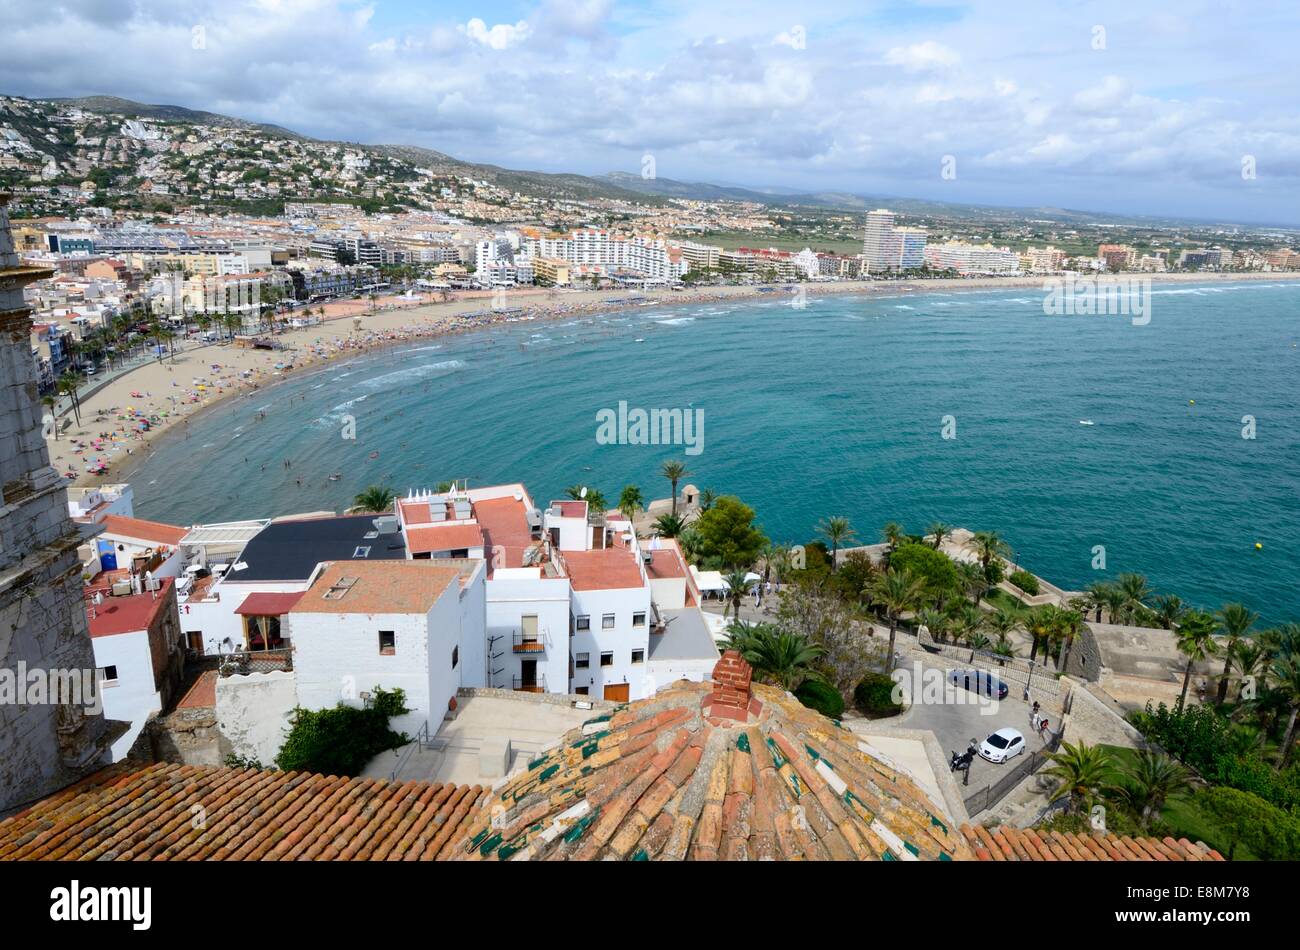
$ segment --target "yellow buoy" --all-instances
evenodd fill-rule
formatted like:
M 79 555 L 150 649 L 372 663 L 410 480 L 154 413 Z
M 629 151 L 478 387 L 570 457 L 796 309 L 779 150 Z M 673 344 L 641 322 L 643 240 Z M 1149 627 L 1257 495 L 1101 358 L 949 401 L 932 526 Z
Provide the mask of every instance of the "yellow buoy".
M 1255 545 L 1256 550 L 1262 550 L 1262 543 L 1256 542 Z
M 1189 405 L 1193 405 L 1195 404 L 1195 400 L 1194 399 L 1190 399 L 1192 400 L 1189 400 Z

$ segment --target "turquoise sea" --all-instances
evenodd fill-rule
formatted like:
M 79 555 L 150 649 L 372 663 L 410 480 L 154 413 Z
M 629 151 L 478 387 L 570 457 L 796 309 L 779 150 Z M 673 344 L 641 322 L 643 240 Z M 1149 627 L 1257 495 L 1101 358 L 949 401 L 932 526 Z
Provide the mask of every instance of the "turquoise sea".
M 668 307 L 491 328 L 338 363 L 222 406 L 191 422 L 189 436 L 166 439 L 132 476 L 138 515 L 183 524 L 343 507 L 367 484 L 388 483 L 400 492 L 455 477 L 482 484 L 522 480 L 541 504 L 576 482 L 598 486 L 612 503 L 625 483 L 636 482 L 649 499 L 669 493 L 656 469 L 664 458 L 686 458 L 695 485 L 738 495 L 755 507 L 769 536 L 794 543 L 811 538 L 820 517 L 843 514 L 870 543 L 891 518 L 918 532 L 932 520 L 1001 531 L 1020 561 L 1059 585 L 1078 588 L 1100 576 L 1091 567 L 1094 546 L 1105 546 L 1108 574 L 1142 571 L 1157 589 L 1209 608 L 1240 599 L 1272 623 L 1300 618 L 1300 283 L 1239 282 L 1154 286 L 1149 324 L 1137 327 L 1125 316 L 1045 316 L 1038 289 L 864 297 L 810 297 L 806 309 L 791 308 L 787 297 Z M 597 413 L 622 401 L 631 407 L 703 409 L 703 452 L 685 457 L 680 447 L 597 444 Z M 348 413 L 356 419 L 356 440 L 340 437 Z M 1255 417 L 1256 438 L 1242 438 L 1244 415 Z M 944 416 L 955 418 L 956 438 L 942 438 Z

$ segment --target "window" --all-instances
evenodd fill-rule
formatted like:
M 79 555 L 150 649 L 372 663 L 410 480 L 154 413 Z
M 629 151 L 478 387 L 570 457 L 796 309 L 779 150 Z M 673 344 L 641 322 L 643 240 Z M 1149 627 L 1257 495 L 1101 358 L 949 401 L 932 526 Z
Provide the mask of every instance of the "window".
M 379 633 L 379 653 L 382 655 L 395 655 L 395 631 L 380 631 Z
M 105 685 L 116 685 L 118 678 L 117 666 L 111 665 L 100 668 L 100 681 Z
M 600 658 L 600 666 L 605 667 L 612 666 L 614 661 L 614 656 L 613 652 L 602 652 Z
M 643 627 L 646 623 L 646 612 L 634 612 L 632 622 L 633 627 Z
M 580 669 L 589 669 L 589 653 L 583 652 L 575 654 L 575 668 Z
M 576 617 L 575 622 L 575 628 L 579 631 L 586 631 L 590 629 L 590 617 L 586 615 Z
M 459 650 L 458 646 L 453 647 L 451 662 L 451 669 L 457 669 L 459 658 Z
M 602 629 L 613 629 L 615 625 L 615 614 L 611 613 L 602 615 Z
M 575 687 L 574 690 L 575 694 L 580 695 L 588 695 L 589 691 L 589 687 L 585 686 Z
M 643 663 L 645 658 L 645 651 L 642 649 L 633 649 L 631 661 L 634 664 Z

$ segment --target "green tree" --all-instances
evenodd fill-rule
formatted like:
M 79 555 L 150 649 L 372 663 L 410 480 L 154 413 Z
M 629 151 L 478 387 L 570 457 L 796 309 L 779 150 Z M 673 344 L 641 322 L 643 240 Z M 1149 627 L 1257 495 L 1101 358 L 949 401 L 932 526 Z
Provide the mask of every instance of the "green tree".
M 1057 779 L 1056 787 L 1050 796 L 1050 801 L 1054 802 L 1067 799 L 1067 811 L 1076 812 L 1088 809 L 1109 783 L 1113 773 L 1111 758 L 1105 749 L 1098 745 L 1090 746 L 1080 743 L 1075 746 L 1065 741 L 1059 751 L 1048 756 L 1051 765 L 1043 769 L 1041 774 Z
M 386 513 L 392 510 L 395 497 L 395 493 L 391 488 L 384 486 L 370 486 L 354 497 L 354 509 L 360 512 Z
M 1144 829 L 1159 821 L 1166 802 L 1171 799 L 1185 797 L 1190 791 L 1187 770 L 1167 755 L 1154 750 L 1138 750 L 1133 761 L 1119 767 L 1119 779 L 1109 793 L 1111 797 L 1123 803 L 1133 811 Z
M 889 625 L 889 638 L 887 664 L 887 672 L 893 670 L 897 628 L 902 614 L 919 609 L 925 592 L 925 580 L 906 571 L 890 568 L 876 577 L 870 589 L 869 598 L 884 609 Z
M 978 531 L 973 534 L 972 540 L 981 566 L 986 571 L 994 560 L 1010 557 L 1011 551 L 1009 546 L 996 531 Z
M 689 473 L 684 462 L 676 460 L 669 460 L 662 463 L 660 470 L 661 475 L 670 481 L 672 494 L 671 503 L 671 513 L 676 516 L 678 500 L 678 485 L 680 480 L 686 477 Z
M 629 520 L 634 520 L 639 512 L 644 506 L 644 498 L 640 489 L 635 484 L 629 484 L 624 486 L 620 494 L 618 508 Z
M 1180 707 L 1185 705 L 1190 680 L 1195 664 L 1203 661 L 1218 652 L 1214 636 L 1216 621 L 1211 615 L 1203 611 L 1192 611 L 1184 615 L 1183 621 L 1177 632 L 1177 649 L 1188 658 L 1179 703 Z
M 951 537 L 953 531 L 953 527 L 945 522 L 936 520 L 929 525 L 928 532 L 933 549 L 939 550 L 943 542 Z
M 1265 860 L 1295 860 L 1300 857 L 1300 821 L 1290 814 L 1252 793 L 1224 786 L 1217 786 L 1201 790 L 1194 800 L 1203 810 L 1211 815 L 1227 840 L 1225 857 L 1232 861 L 1239 846 L 1245 846 L 1258 858 Z
M 1222 674 L 1219 681 L 1216 699 L 1216 705 L 1222 706 L 1226 700 L 1233 661 L 1238 646 L 1247 635 L 1259 616 L 1239 603 L 1230 603 L 1223 606 L 1217 614 L 1218 625 L 1223 635 L 1219 645 L 1225 658 Z
M 817 679 L 815 664 L 822 654 L 822 648 L 802 636 L 765 624 L 745 625 L 742 629 L 733 623 L 726 646 L 736 649 L 751 666 L 757 678 L 774 684 L 789 692 L 795 692 L 806 680 Z
M 832 516 L 821 521 L 817 528 L 818 533 L 829 542 L 831 549 L 831 572 L 835 572 L 837 568 L 837 553 L 840 545 L 852 540 L 856 537 L 848 518 L 840 516 Z
M 754 510 L 733 496 L 723 496 L 717 499 L 713 507 L 702 513 L 692 528 L 700 537 L 701 551 L 705 561 L 726 568 L 747 568 L 755 562 L 767 541 L 766 535 L 754 524 Z
M 680 536 L 686 527 L 682 517 L 667 513 L 658 517 L 653 524 L 654 531 L 660 536 L 666 538 L 676 538 Z
M 733 609 L 733 617 L 735 621 L 739 621 L 739 611 L 749 586 L 747 579 L 748 571 L 742 568 L 728 571 L 722 578 L 727 587 L 727 600 Z

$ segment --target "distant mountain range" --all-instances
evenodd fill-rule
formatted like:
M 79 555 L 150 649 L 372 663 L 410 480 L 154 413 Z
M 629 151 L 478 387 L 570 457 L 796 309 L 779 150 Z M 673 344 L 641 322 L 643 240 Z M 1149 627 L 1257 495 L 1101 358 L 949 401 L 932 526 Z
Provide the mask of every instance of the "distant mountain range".
M 235 117 L 170 105 L 145 104 L 113 96 L 94 96 L 44 100 L 90 112 L 120 114 L 130 117 L 255 130 L 263 134 L 322 144 L 344 144 L 445 173 L 478 178 L 534 197 L 589 199 L 601 198 L 634 201 L 658 205 L 672 198 L 708 201 L 744 201 L 775 207 L 818 209 L 834 212 L 862 212 L 885 206 L 903 215 L 995 224 L 1029 220 L 1049 221 L 1063 225 L 1092 225 L 1107 224 L 1153 226 L 1191 223 L 1191 219 L 1113 214 L 1048 207 L 1014 207 L 977 205 L 862 193 L 836 192 L 803 192 L 782 188 L 756 188 L 659 178 L 647 179 L 633 173 L 614 171 L 601 176 L 521 170 L 464 161 L 435 150 L 411 145 L 336 143 L 317 140 L 277 125 L 252 122 Z

